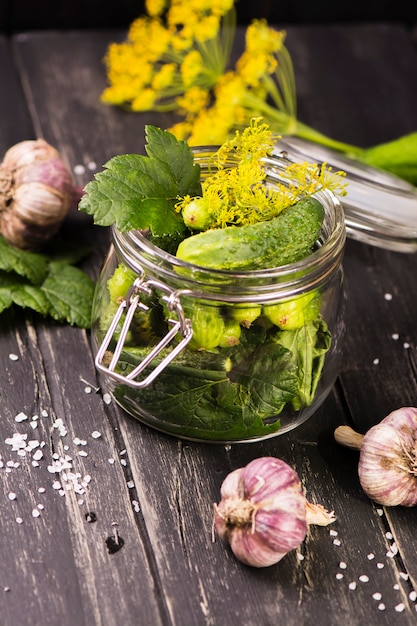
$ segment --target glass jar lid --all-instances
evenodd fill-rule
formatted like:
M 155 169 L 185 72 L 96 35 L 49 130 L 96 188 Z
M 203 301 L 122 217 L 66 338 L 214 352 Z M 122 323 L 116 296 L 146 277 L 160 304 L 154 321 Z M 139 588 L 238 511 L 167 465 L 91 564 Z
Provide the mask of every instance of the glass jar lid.
M 313 163 L 325 163 L 336 171 L 341 170 L 346 173 L 347 187 L 347 195 L 340 199 L 344 210 L 347 235 L 352 238 L 378 247 L 401 252 L 417 252 L 417 188 L 398 177 L 379 169 L 368 166 L 328 148 L 300 138 L 286 136 L 277 141 L 274 153 L 283 156 L 292 161 L 309 161 Z

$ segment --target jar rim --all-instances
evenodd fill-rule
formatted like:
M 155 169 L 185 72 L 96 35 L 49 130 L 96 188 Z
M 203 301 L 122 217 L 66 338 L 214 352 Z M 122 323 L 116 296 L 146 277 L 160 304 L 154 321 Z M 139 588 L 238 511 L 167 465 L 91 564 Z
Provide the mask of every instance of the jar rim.
M 204 292 L 213 291 L 218 294 L 220 288 L 235 293 L 249 290 L 253 300 L 253 292 L 258 291 L 264 295 L 259 297 L 265 299 L 265 292 L 278 289 L 281 294 L 288 290 L 291 294 L 320 286 L 334 269 L 339 267 L 343 256 L 346 233 L 343 206 L 335 194 L 325 189 L 317 192 L 313 195 L 322 205 L 325 211 L 325 217 L 321 235 L 313 252 L 301 260 L 276 267 L 262 269 L 238 271 L 234 270 L 208 268 L 184 261 L 152 243 L 143 231 L 135 230 L 122 232 L 112 225 L 113 244 L 133 271 L 157 274 L 160 280 L 165 279 L 169 282 L 173 279 L 184 289 L 191 289 L 201 288 Z M 273 177 L 278 176 L 277 171 L 283 167 L 284 158 L 275 155 L 265 159 L 269 175 Z M 201 146 L 194 149 L 197 162 L 215 149 L 211 146 Z

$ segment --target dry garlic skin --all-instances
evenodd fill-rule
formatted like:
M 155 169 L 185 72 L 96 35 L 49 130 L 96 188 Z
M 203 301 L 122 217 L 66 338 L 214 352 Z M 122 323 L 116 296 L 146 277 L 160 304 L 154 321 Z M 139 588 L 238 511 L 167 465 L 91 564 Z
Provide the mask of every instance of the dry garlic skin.
M 376 502 L 389 506 L 401 505 L 406 506 L 413 506 L 417 504 L 417 409 L 412 407 L 405 407 L 392 412 L 378 424 L 374 426 L 365 434 L 361 446 L 358 470 L 361 485 L 367 495 Z
M 291 550 L 300 545 L 307 533 L 306 508 L 306 501 L 299 478 L 296 472 L 283 461 L 272 457 L 264 457 L 253 461 L 245 467 L 234 471 L 224 481 L 221 488 L 221 501 L 216 508 L 215 527 L 221 538 L 229 543 L 234 554 L 241 562 L 257 567 L 263 567 L 275 564 Z

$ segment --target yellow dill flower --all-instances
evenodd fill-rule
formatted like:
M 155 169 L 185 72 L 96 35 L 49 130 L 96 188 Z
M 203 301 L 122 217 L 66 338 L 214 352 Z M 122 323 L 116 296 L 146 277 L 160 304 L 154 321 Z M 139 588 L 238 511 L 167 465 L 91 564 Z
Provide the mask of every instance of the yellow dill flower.
M 145 7 L 148 14 L 153 17 L 160 16 L 163 12 L 166 6 L 166 0 L 145 0 Z
M 256 55 L 246 51 L 239 59 L 236 65 L 237 71 L 248 86 L 257 86 L 264 76 L 271 73 L 275 70 L 277 63 L 276 59 L 271 54 L 260 53 Z
M 174 82 L 174 78 L 176 67 L 175 63 L 168 63 L 163 65 L 162 65 L 157 73 L 153 75 L 151 82 L 151 86 L 155 91 L 159 91 L 169 86 Z
M 210 15 L 209 16 L 203 17 L 195 26 L 194 32 L 196 41 L 200 42 L 204 42 L 215 38 L 219 30 L 220 26 L 220 16 Z
M 190 114 L 190 113 L 194 115 L 199 113 L 202 109 L 206 107 L 209 101 L 209 91 L 196 86 L 189 89 L 181 96 L 177 98 L 177 102 L 179 109 L 181 113 Z
M 183 122 L 179 122 L 168 129 L 178 140 L 186 140 L 189 135 L 191 131 L 192 125 L 185 121 L 181 121 Z
M 251 54 L 268 53 L 276 53 L 282 48 L 286 35 L 285 31 L 278 31 L 268 26 L 266 20 L 254 20 L 248 27 L 246 31 L 245 42 L 246 40 L 246 51 Z
M 145 59 L 152 61 L 157 61 L 167 50 L 172 38 L 172 32 L 167 29 L 158 19 L 140 18 L 133 22 L 129 29 L 128 36 L 128 40 L 134 47 L 137 53 L 143 55 Z
M 132 99 L 132 110 L 137 112 L 140 111 L 144 111 L 148 110 L 152 108 L 155 102 L 156 94 L 155 90 L 149 88 L 147 89 L 142 89 L 139 95 Z
M 201 55 L 198 50 L 191 50 L 184 58 L 180 68 L 182 79 L 185 87 L 189 87 L 201 73 L 204 69 L 203 60 Z

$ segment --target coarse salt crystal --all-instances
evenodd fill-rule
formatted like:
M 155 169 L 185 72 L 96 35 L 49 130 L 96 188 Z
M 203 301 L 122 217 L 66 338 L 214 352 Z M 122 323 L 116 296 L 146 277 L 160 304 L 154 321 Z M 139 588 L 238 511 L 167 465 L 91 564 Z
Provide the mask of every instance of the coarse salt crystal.
M 74 166 L 73 170 L 76 175 L 80 175 L 84 174 L 86 170 L 84 165 L 80 164 L 78 164 Z
M 23 519 L 20 517 L 16 517 L 16 523 L 21 524 L 23 523 Z
M 393 333 L 392 335 L 392 339 L 394 340 L 398 340 L 399 338 L 399 334 L 397 333 Z
M 87 165 L 87 166 L 89 170 L 93 170 L 97 169 L 97 165 L 95 161 L 90 161 Z
M 399 583 L 397 583 L 393 585 L 393 589 L 395 590 L 399 590 L 400 588 L 398 584 Z
M 111 402 L 111 395 L 107 393 L 106 392 L 103 396 L 103 400 L 105 404 L 109 405 Z
M 344 574 L 340 573 L 337 573 L 335 577 L 336 577 L 336 579 L 340 580 L 344 578 Z
M 410 601 L 414 601 L 413 602 L 417 600 L 417 593 L 416 591 L 412 591 L 410 592 L 408 598 L 409 596 Z
M 92 434 L 92 438 L 97 439 L 101 437 L 101 433 L 98 431 L 93 431 Z
M 334 538 L 333 543 L 335 546 L 339 546 L 341 545 L 341 541 L 339 539 L 335 539 Z
M 386 608 L 384 603 L 380 603 L 378 606 L 378 609 L 382 611 L 386 610 L 384 609 Z
M 14 500 L 15 500 L 17 496 L 16 493 L 12 492 L 9 492 L 8 496 L 9 500 L 13 501 Z
M 405 605 L 402 603 L 400 603 L 395 606 L 395 611 L 398 612 L 403 612 L 405 609 Z
M 40 502 L 37 506 L 38 509 L 40 510 L 44 510 L 44 505 L 41 503 Z
M 401 572 L 399 574 L 400 578 L 402 578 L 404 580 L 408 580 L 409 576 L 407 573 Z
M 80 455 L 78 456 L 87 457 L 88 455 L 88 453 L 86 451 L 82 450 L 80 450 L 78 454 Z
M 347 564 L 345 562 L 341 561 L 339 564 L 339 568 L 341 569 L 345 569 L 347 568 Z
M 135 481 L 131 480 L 127 482 L 127 485 L 129 489 L 130 489 L 134 488 L 135 484 L 134 486 L 134 482 Z
M 115 459 L 113 458 L 109 458 L 108 461 L 109 464 L 113 465 L 115 463 Z
M 378 365 L 380 361 L 379 358 L 375 358 L 373 361 L 374 366 L 375 365 Z
M 137 501 L 132 501 L 133 509 L 134 507 L 135 512 L 137 512 L 141 509 L 139 509 L 139 505 Z M 299 561 L 303 561 L 305 557 L 304 556 L 303 554 L 299 553 L 297 553 L 297 557 Z
M 404 342 L 403 344 L 403 348 L 405 349 L 409 349 L 410 348 L 410 344 L 408 342 Z
M 376 556 L 372 553 L 370 553 L 367 555 L 367 559 L 369 560 L 373 560 L 375 557 Z
M 30 425 L 32 429 L 36 429 L 38 425 L 37 421 L 32 420 L 30 423 Z
M 45 409 L 41 411 L 41 416 L 44 417 L 48 417 L 48 413 Z
M 338 536 L 338 532 L 332 529 L 331 529 L 329 533 L 331 537 L 332 536 L 334 537 Z
M 33 454 L 32 458 L 37 461 L 38 461 L 43 458 L 43 453 L 41 449 L 37 449 Z
M 355 590 L 357 586 L 356 582 L 353 581 L 349 583 L 349 589 L 351 590 Z
M 40 516 L 40 513 L 38 509 L 33 509 L 32 512 L 32 517 L 36 518 Z
M 15 417 L 15 422 L 20 423 L 27 420 L 28 418 L 28 416 L 23 412 L 19 412 Z
M 9 359 L 12 361 L 17 361 L 19 359 L 18 355 L 14 353 L 10 353 L 9 355 Z
M 383 569 L 384 567 L 384 563 L 378 562 L 376 565 L 377 568 L 379 569 Z
M 369 582 L 369 577 L 366 575 L 362 575 L 360 576 L 359 577 L 359 581 L 365 583 Z
M 378 601 L 381 600 L 382 596 L 382 594 L 378 592 L 375 592 L 372 596 L 373 599 Z
M 377 514 L 380 516 L 384 515 L 383 514 L 383 509 L 377 508 Z
M 123 459 L 120 461 L 121 465 L 126 466 L 127 466 L 127 463 L 125 459 Z
M 54 481 L 52 485 L 52 488 L 56 490 L 62 489 L 61 488 L 61 483 L 58 481 Z
M 46 491 L 44 487 L 39 487 L 38 489 L 38 493 L 45 493 L 45 491 Z
M 84 392 L 87 394 L 91 394 L 92 390 L 93 389 L 89 386 L 87 386 L 84 388 Z
M 387 301 L 391 301 L 392 299 L 392 294 L 390 293 L 385 293 L 384 295 L 384 299 Z
M 391 532 L 386 532 L 385 535 L 386 538 L 390 540 L 393 539 L 393 536 Z

